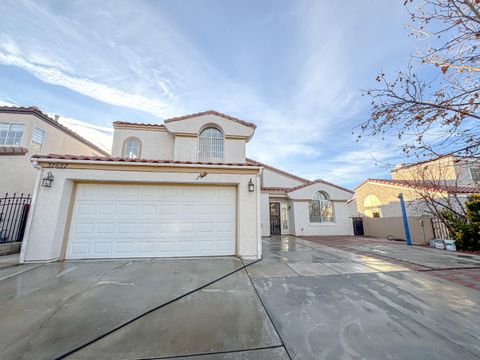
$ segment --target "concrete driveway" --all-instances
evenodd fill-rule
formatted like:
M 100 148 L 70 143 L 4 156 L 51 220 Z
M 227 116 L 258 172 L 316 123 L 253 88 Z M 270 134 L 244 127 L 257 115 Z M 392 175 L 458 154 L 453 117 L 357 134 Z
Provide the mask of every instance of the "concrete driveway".
M 480 258 L 473 256 L 467 259 L 435 250 L 408 248 L 404 245 L 384 243 L 374 244 L 351 236 L 348 241 L 359 246 L 372 246 L 382 250 L 382 257 L 364 251 L 360 254 L 347 247 L 328 245 L 333 239 L 318 239 L 314 242 L 291 237 L 284 237 L 264 240 L 264 261 L 247 268 L 291 358 L 299 359 L 480 359 L 480 291 L 412 269 L 394 258 L 410 253 L 417 263 L 423 262 L 449 268 L 453 265 L 479 269 Z
M 244 269 L 241 261 L 235 258 L 121 260 L 117 261 L 85 261 L 15 266 L 12 261 L 0 261 L 0 359 L 54 359 L 77 349 L 66 358 L 76 359 L 289 359 L 480 359 L 480 291 L 431 274 L 437 270 L 417 271 L 408 263 L 394 258 L 412 250 L 399 247 L 393 251 L 384 248 L 383 258 L 370 249 L 355 250 L 355 246 L 383 245 L 353 238 L 343 240 L 328 238 L 309 241 L 292 237 L 281 237 L 264 240 L 264 259 Z M 478 268 L 478 257 L 464 258 L 422 249 L 413 249 L 416 262 L 448 264 L 447 270 L 457 261 L 467 270 Z
M 135 359 L 176 357 L 197 354 L 216 354 L 205 358 L 276 358 L 287 358 L 281 342 L 256 293 L 245 270 L 233 272 L 244 265 L 236 258 L 199 258 L 193 259 L 150 260 L 88 261 L 4 267 L 0 271 L 0 337 L 0 359 L 54 359 L 98 337 L 141 314 L 162 304 L 168 304 L 72 354 L 67 358 L 78 359 Z M 232 274 L 208 286 L 202 287 L 230 273 Z M 200 287 L 204 288 L 177 299 Z

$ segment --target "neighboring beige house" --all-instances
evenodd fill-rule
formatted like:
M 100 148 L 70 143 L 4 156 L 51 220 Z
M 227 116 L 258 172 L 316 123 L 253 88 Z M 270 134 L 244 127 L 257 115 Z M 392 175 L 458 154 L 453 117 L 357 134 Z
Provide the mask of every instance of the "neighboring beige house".
M 115 122 L 111 157 L 54 155 L 35 155 L 32 159 L 40 168 L 32 205 L 30 220 L 21 253 L 20 261 L 51 261 L 67 259 L 197 256 L 224 256 L 233 255 L 245 258 L 261 258 L 261 236 L 270 234 L 272 215 L 284 233 L 312 235 L 333 234 L 351 234 L 352 226 L 346 210 L 346 201 L 353 194 L 348 190 L 320 180 L 310 181 L 246 158 L 246 145 L 255 133 L 256 125 L 213 111 L 209 111 L 166 120 L 161 124 L 147 124 Z M 42 181 L 54 178 L 49 188 Z
M 430 224 L 433 215 L 423 199 L 426 196 L 434 198 L 438 203 L 463 204 L 469 194 L 478 193 L 479 189 L 477 185 L 480 178 L 480 165 L 475 158 L 456 157 L 449 155 L 409 165 L 400 165 L 390 172 L 392 179 L 367 179 L 361 184 L 355 188 L 355 194 L 354 198 L 358 215 L 363 216 L 369 228 L 368 235 L 378 235 L 382 237 L 381 233 L 390 231 L 390 234 L 399 234 L 403 236 L 403 226 L 401 222 L 402 213 L 398 196 L 402 193 L 405 201 L 407 213 L 414 227 L 423 226 L 422 231 L 416 231 L 418 236 L 417 243 L 423 242 L 429 236 L 422 234 L 423 231 L 428 231 L 430 237 L 435 236 L 430 229 L 425 230 L 425 223 Z M 373 218 L 381 218 L 385 220 L 368 220 Z
M 34 107 L 0 107 L 0 166 L 2 173 L 0 180 L 0 195 L 17 193 L 32 194 L 38 171 L 32 165 L 29 157 L 42 153 L 53 153 L 99 155 L 108 155 L 106 152 L 67 128 Z

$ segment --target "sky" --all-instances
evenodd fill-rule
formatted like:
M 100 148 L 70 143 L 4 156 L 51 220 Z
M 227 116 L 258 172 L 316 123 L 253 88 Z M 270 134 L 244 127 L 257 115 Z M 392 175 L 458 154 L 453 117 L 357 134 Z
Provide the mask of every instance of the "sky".
M 0 3 L 0 104 L 36 106 L 48 114 L 60 114 L 62 122 L 90 140 L 109 150 L 112 133 L 111 123 L 118 120 L 135 122 L 162 123 L 163 119 L 208 110 L 215 110 L 257 124 L 254 138 L 247 145 L 247 156 L 312 180 L 320 178 L 352 189 L 366 178 L 388 178 L 389 173 L 383 164 L 402 162 L 399 143 L 393 137 L 383 140 L 372 137 L 357 142 L 353 130 L 370 116 L 370 99 L 361 96 L 361 90 L 375 86 L 375 77 L 379 71 L 392 72 L 405 67 L 413 48 L 412 41 L 407 35 L 408 14 L 400 1 L 370 0 L 311 0 L 307 1 L 273 0 L 182 0 L 134 1 L 122 0 L 82 1 L 46 0 L 40 1 L 4 0 Z

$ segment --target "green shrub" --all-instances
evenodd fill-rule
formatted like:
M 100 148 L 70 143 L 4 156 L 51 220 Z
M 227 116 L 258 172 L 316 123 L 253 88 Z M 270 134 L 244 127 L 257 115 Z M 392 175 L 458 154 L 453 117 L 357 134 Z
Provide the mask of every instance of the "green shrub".
M 443 211 L 441 215 L 449 228 L 452 237 L 455 241 L 456 246 L 459 250 L 476 251 L 480 251 L 480 195 L 476 194 L 468 196 L 465 206 L 466 210 L 466 216 L 446 210 Z

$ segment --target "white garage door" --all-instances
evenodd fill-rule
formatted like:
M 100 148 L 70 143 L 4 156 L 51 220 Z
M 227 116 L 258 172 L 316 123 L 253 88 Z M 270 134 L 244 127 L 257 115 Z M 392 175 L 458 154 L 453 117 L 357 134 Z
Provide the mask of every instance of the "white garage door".
M 235 255 L 235 223 L 236 191 L 235 187 L 136 185 L 78 184 L 71 222 L 71 226 L 66 254 L 67 259 L 192 256 Z

